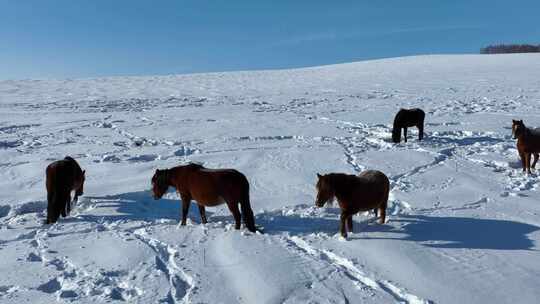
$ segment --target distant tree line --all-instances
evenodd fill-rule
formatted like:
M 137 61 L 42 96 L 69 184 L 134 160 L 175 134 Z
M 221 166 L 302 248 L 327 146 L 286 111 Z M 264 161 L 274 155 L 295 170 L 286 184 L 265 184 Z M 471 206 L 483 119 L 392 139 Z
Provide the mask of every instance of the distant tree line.
M 498 45 L 490 45 L 486 47 L 480 49 L 480 54 L 494 54 L 515 53 L 533 53 L 540 52 L 540 45 L 522 44 L 500 44 Z

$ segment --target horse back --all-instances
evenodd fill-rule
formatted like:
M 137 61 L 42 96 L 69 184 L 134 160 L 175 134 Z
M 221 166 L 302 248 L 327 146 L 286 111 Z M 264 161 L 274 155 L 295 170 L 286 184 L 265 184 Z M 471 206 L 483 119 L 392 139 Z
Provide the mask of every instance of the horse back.
M 388 178 L 385 174 L 380 171 L 376 170 L 367 170 L 360 173 L 358 177 L 365 188 L 370 189 L 375 192 L 388 192 L 390 183 Z
M 409 127 L 416 126 L 423 123 L 425 116 L 425 112 L 421 109 L 417 108 L 409 109 L 405 109 L 401 108 L 398 112 L 395 117 L 394 122 L 395 127 Z
M 57 189 L 65 188 L 71 190 L 76 182 L 77 179 L 82 175 L 82 171 L 79 166 L 75 161 L 75 160 L 69 157 L 65 157 L 67 158 L 63 160 L 56 161 L 48 165 L 46 169 L 46 186 L 48 191 L 59 190 Z
M 234 169 L 208 169 L 204 168 L 190 172 L 188 179 L 188 188 L 191 196 L 200 203 L 211 206 L 220 204 L 224 201 L 241 201 L 249 192 L 249 184 L 246 177 L 240 172 Z
M 356 184 L 354 193 L 356 200 L 360 205 L 356 207 L 360 210 L 370 210 L 378 207 L 386 203 L 386 202 L 390 188 L 390 183 L 388 177 L 380 171 L 374 170 L 367 170 L 360 173 L 357 177 L 358 182 Z

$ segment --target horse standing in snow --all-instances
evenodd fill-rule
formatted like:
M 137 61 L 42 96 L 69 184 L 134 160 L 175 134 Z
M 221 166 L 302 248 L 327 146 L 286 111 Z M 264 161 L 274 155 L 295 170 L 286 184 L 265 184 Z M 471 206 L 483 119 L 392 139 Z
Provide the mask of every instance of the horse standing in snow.
M 182 216 L 181 225 L 186 225 L 187 216 L 192 198 L 197 202 L 202 224 L 208 223 L 205 212 L 205 206 L 215 206 L 226 203 L 235 220 L 235 229 L 240 229 L 242 215 L 245 225 L 249 231 L 255 232 L 256 230 L 253 212 L 250 205 L 249 192 L 249 184 L 247 179 L 243 174 L 236 170 L 232 169 L 208 169 L 198 164 L 190 164 L 163 170 L 156 170 L 152 178 L 152 188 L 155 200 L 160 199 L 170 186 L 175 188 L 181 197 L 182 205 Z M 237 204 L 240 204 L 241 214 Z
M 347 230 L 352 233 L 353 229 L 352 216 L 361 211 L 366 211 L 374 209 L 377 216 L 377 208 L 380 212 L 380 222 L 382 225 L 385 221 L 387 203 L 389 194 L 390 186 L 389 180 L 385 174 L 379 171 L 373 170 L 366 170 L 357 176 L 339 173 L 332 173 L 324 175 L 317 174 L 318 180 L 316 187 L 318 192 L 315 204 L 318 207 L 323 207 L 325 203 L 331 202 L 336 198 L 341 209 L 340 224 L 340 232 L 343 237 L 347 237 Z
M 46 179 L 47 199 L 48 203 L 47 210 L 47 217 L 46 224 L 54 223 L 58 220 L 59 216 L 66 217 L 71 212 L 71 192 L 75 191 L 73 202 L 77 202 L 79 196 L 83 195 L 83 190 L 85 178 L 85 172 L 72 157 L 67 156 L 62 160 L 56 161 L 48 165 L 46 169 Z
M 419 129 L 419 140 L 423 139 L 424 131 L 424 121 L 425 115 L 424 111 L 418 108 L 410 109 L 405 109 L 401 108 L 398 112 L 395 117 L 393 125 L 392 135 L 392 139 L 394 143 L 399 143 L 401 139 L 401 129 L 404 128 L 404 139 L 407 143 L 407 128 L 415 126 Z
M 538 160 L 540 151 L 540 128 L 534 129 L 527 128 L 524 124 L 522 120 L 517 121 L 513 119 L 512 124 L 512 128 L 513 138 L 517 140 L 517 149 L 522 162 L 523 172 L 531 173 L 531 154 L 535 155 L 534 156 L 534 160 L 532 164 L 532 168 L 534 168 Z

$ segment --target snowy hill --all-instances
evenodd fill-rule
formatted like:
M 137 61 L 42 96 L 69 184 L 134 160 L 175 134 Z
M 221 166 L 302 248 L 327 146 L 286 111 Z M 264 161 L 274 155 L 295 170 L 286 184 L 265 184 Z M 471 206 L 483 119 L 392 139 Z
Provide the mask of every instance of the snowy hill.
M 511 118 L 522 118 L 527 125 L 540 127 L 540 54 L 519 55 L 417 56 L 293 70 L 221 73 L 157 77 L 125 77 L 71 80 L 28 80 L 0 82 L 0 268 L 0 303 L 106 302 L 177 303 L 535 303 L 540 296 L 540 256 L 538 252 L 540 236 L 539 175 L 523 175 L 511 131 Z M 208 208 L 209 223 L 202 226 L 196 208 L 191 207 L 189 226 L 179 227 L 180 205 L 178 196 L 172 191 L 156 202 L 150 195 L 150 178 L 156 168 L 166 168 L 195 160 L 210 168 L 236 168 L 248 177 L 257 225 L 265 227 L 265 235 L 233 230 L 233 219 L 226 207 Z M 371 213 L 355 215 L 355 232 L 345 241 L 338 236 L 339 208 L 335 207 L 314 208 L 316 173 L 342 172 L 355 173 L 367 168 L 385 171 L 391 181 L 388 223 L 381 225 L 373 222 Z M 49 226 L 42 225 L 46 209 L 45 166 L 67 155 L 75 157 L 86 171 L 85 193 L 69 217 Z M 416 129 L 409 130 L 409 143 L 390 143 L 391 122 L 399 107 L 422 107 L 426 113 L 426 140 L 418 142 Z

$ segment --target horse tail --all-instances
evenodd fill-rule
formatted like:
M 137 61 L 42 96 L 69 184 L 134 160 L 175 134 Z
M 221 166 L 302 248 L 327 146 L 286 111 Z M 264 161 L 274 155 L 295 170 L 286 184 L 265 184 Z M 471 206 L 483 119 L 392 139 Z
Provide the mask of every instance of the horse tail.
M 246 226 L 249 231 L 254 232 L 256 231 L 254 216 L 253 211 L 250 204 L 249 185 L 249 184 L 247 180 L 244 175 L 243 177 L 244 183 L 245 184 L 242 190 L 242 192 L 243 192 L 241 197 L 240 202 L 241 211 L 245 226 Z
M 54 217 L 55 212 L 56 208 L 55 209 L 56 191 L 56 182 L 55 173 L 52 165 L 49 165 L 46 169 L 46 178 L 47 202 L 47 216 L 45 224 L 49 224 L 53 223 L 56 219 Z
M 59 209 L 60 194 L 62 189 L 59 185 L 60 181 L 58 180 L 56 172 L 52 172 L 48 171 L 47 178 L 47 191 L 48 189 L 47 198 L 48 202 L 47 207 L 47 217 L 46 224 L 51 224 L 57 221 L 60 214 Z
M 70 191 L 66 189 L 65 185 L 65 181 L 58 175 L 57 168 L 54 169 L 51 167 L 47 169 L 46 183 L 47 185 L 47 198 L 48 202 L 47 207 L 47 217 L 46 224 L 51 224 L 56 222 L 60 216 L 60 214 L 64 215 L 65 213 L 66 204 L 68 204 L 70 199 Z

